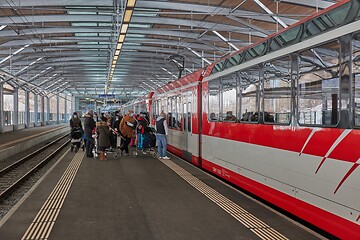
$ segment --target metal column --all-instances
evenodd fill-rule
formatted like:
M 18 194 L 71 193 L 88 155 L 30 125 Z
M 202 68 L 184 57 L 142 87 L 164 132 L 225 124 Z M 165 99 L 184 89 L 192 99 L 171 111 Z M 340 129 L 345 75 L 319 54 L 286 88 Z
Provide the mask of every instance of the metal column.
M 14 130 L 20 130 L 18 129 L 19 121 L 19 116 L 18 118 L 19 113 L 19 109 L 18 105 L 19 107 L 18 92 L 18 88 L 14 88 L 13 97 L 14 110 L 13 115 L 13 120 Z
M 65 117 L 64 122 L 68 121 L 67 106 L 67 95 L 65 95 L 65 102 L 64 100 L 65 104 L 64 108 L 66 109 L 64 109 Z
M 57 105 L 56 116 L 56 123 L 59 124 L 60 122 L 60 100 L 59 96 L 57 96 L 56 101 Z
M 73 95 L 72 94 L 71 101 L 71 109 L 70 116 L 71 116 L 73 112 L 77 111 L 76 104 L 76 97 Z
M 39 121 L 38 116 L 38 95 L 34 94 L 34 126 L 37 127 L 38 125 L 38 119 Z
M 45 97 L 43 96 L 41 96 L 41 117 L 42 115 L 41 119 L 42 121 L 41 125 L 44 126 L 46 125 L 46 121 L 45 110 Z
M 3 87 L 3 83 L 0 83 L 0 132 L 3 133 L 4 133 L 5 122 L 4 119 L 4 98 Z
M 29 109 L 30 111 L 29 98 L 29 91 L 25 91 L 25 128 L 29 128 L 30 120 L 30 113 Z
M 47 110 L 46 117 L 46 124 L 49 125 L 50 125 L 50 98 L 48 97 L 46 97 L 46 106 Z

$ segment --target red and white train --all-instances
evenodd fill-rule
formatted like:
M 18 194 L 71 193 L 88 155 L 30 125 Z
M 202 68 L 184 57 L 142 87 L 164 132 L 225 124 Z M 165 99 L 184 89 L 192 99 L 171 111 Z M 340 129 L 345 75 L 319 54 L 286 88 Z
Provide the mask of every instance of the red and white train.
M 358 0 L 347 0 L 341 2 L 259 42 L 237 52 L 207 67 L 166 85 L 145 97 L 127 104 L 124 109 L 131 108 L 137 112 L 148 110 L 152 125 L 162 110 L 166 113 L 169 127 L 168 150 L 202 168 L 254 194 L 341 239 L 360 239 L 360 146 L 360 4 Z

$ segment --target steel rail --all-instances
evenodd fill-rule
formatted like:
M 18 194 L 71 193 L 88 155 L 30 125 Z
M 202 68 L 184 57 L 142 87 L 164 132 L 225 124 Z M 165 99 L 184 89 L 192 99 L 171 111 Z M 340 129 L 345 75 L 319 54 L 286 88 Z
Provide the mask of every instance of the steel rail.
M 0 202 L 4 200 L 8 196 L 20 185 L 39 169 L 48 162 L 59 152 L 70 142 L 70 139 L 67 141 L 49 155 L 30 170 L 4 190 L 0 193 Z M 39 149 L 28 155 L 11 165 L 7 167 L 0 172 L 0 176 L 4 176 L 3 175 L 19 166 L 23 163 L 27 161 L 29 159 L 35 156 L 43 150 L 59 141 L 69 135 L 67 134 L 59 138 Z

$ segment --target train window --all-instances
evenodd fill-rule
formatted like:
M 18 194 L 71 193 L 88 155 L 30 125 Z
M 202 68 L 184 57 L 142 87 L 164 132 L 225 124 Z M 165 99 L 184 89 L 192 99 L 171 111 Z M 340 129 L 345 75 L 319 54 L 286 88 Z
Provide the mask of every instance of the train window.
M 181 125 L 181 118 L 180 120 L 181 112 L 182 112 L 181 109 L 181 99 L 180 95 L 176 97 L 176 112 L 177 114 L 176 123 L 175 127 L 178 128 L 182 129 L 180 128 L 182 127 Z
M 340 46 L 337 40 L 329 43 L 309 49 L 299 53 L 299 74 L 297 86 L 298 92 L 298 118 L 299 124 L 314 125 L 337 125 L 339 116 L 339 56 Z
M 266 46 L 266 44 L 267 43 L 263 42 L 249 49 L 245 52 L 245 58 L 247 61 L 262 55 L 264 54 Z
M 352 62 L 353 82 L 353 88 L 352 90 L 354 98 L 354 105 L 353 114 L 354 118 L 353 122 L 355 126 L 360 126 L 360 34 L 358 34 L 354 36 L 352 43 L 352 53 L 353 51 L 352 58 Z
M 299 25 L 289 29 L 282 33 L 276 36 L 271 39 L 270 47 L 270 51 L 274 51 L 280 49 L 280 48 L 288 45 L 293 43 L 293 41 L 295 41 L 301 29 L 301 25 Z
M 221 117 L 222 115 L 222 120 L 228 122 L 234 122 L 238 119 L 236 117 L 237 115 L 236 110 L 237 90 L 236 92 L 237 83 L 236 78 L 236 74 L 232 74 L 225 76 L 222 80 L 222 112 Z
M 224 66 L 225 60 L 224 60 L 220 62 L 216 64 L 215 64 L 214 68 L 212 70 L 211 74 L 214 74 L 218 72 L 222 71 L 222 70 Z
M 171 128 L 173 127 L 173 116 L 174 112 L 172 110 L 172 102 L 173 98 L 168 98 L 167 101 L 168 99 L 167 107 L 168 107 L 167 111 L 168 117 L 168 127 Z
M 241 71 L 237 72 L 237 75 L 240 81 L 241 96 L 241 104 L 240 108 L 241 116 L 241 120 L 239 121 L 246 122 L 258 122 L 259 98 L 259 89 L 260 91 L 259 80 L 260 73 L 258 67 L 254 67 Z
M 225 69 L 235 66 L 241 63 L 242 57 L 243 56 L 242 53 L 238 53 L 240 54 L 237 54 L 229 58 L 226 64 Z
M 156 119 L 156 101 L 153 101 L 152 104 L 152 117 L 155 121 Z
M 264 106 L 263 121 L 266 123 L 290 124 L 291 102 L 291 61 L 290 57 L 283 57 L 285 58 L 278 59 L 271 62 L 265 63 L 264 68 Z
M 161 109 L 161 104 L 160 100 L 157 100 L 156 103 L 156 115 L 155 119 L 160 115 Z
M 167 107 L 167 99 L 166 98 L 162 98 L 161 103 L 161 112 L 167 113 L 165 112 L 167 112 L 166 109 L 167 111 L 166 105 Z
M 212 121 L 219 121 L 220 105 L 220 79 L 214 79 L 216 80 L 209 81 L 209 120 Z
M 323 14 L 316 18 L 308 22 L 306 30 L 304 36 L 304 38 L 318 34 L 323 31 L 325 31 L 341 24 L 345 21 L 351 6 L 351 2 L 348 2 L 339 7 L 332 10 L 328 12 Z
M 192 120 L 192 106 L 191 102 L 188 102 L 187 112 L 187 116 L 188 120 L 187 121 L 188 125 L 186 126 L 188 126 L 187 130 L 189 131 L 187 132 L 191 132 Z

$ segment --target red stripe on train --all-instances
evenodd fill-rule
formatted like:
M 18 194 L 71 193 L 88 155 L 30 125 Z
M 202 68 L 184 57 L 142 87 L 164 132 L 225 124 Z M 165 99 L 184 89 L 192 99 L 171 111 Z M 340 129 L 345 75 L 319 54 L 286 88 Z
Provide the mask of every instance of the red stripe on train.
M 205 118 L 203 121 L 203 134 L 206 135 L 242 142 L 279 149 L 291 151 L 300 153 L 312 131 L 312 128 L 293 128 L 290 126 L 282 126 L 258 124 L 230 123 L 214 122 L 207 122 L 207 114 L 203 114 Z M 323 158 L 344 130 L 342 129 L 337 129 L 323 128 L 316 131 L 307 144 L 302 153 L 321 157 Z M 360 140 L 360 131 L 352 131 L 339 143 L 327 158 L 329 158 L 351 162 L 356 162 L 360 157 L 360 149 L 357 144 Z
M 255 181 L 224 168 L 221 167 L 213 163 L 203 159 L 202 162 L 202 167 L 207 170 L 250 192 L 283 209 L 321 228 L 330 233 L 343 239 L 359 239 L 360 226 L 324 210 L 316 207 L 293 197 Z

